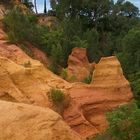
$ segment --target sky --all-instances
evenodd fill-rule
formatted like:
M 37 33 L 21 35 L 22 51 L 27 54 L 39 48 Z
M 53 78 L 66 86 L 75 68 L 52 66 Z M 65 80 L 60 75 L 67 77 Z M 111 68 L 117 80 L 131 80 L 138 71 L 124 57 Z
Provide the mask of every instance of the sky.
M 36 0 L 37 2 L 37 8 L 39 13 L 43 13 L 44 7 L 44 0 Z M 140 9 L 140 0 L 126 0 L 129 1 L 135 5 Z M 46 0 L 47 2 L 47 9 L 50 9 L 50 2 L 49 1 L 51 0 Z M 116 1 L 118 0 L 113 0 Z

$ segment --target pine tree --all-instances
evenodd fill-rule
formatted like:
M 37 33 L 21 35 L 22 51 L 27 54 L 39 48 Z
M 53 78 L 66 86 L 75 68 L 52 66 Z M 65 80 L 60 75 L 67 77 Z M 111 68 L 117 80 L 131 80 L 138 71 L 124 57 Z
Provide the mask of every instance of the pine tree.
M 37 8 L 36 0 L 34 0 L 34 4 L 36 15 L 38 13 Z
M 44 13 L 47 13 L 46 2 L 46 0 L 44 0 Z

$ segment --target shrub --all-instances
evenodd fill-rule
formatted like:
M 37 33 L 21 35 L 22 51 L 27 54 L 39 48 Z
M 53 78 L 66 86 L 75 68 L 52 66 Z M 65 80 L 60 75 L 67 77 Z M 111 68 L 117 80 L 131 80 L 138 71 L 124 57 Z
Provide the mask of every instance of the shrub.
M 14 9 L 8 11 L 6 15 L 4 17 L 3 21 L 5 28 L 5 29 L 8 34 L 8 38 L 10 42 L 15 43 L 22 43 L 27 42 L 27 41 L 36 45 L 40 45 L 41 44 L 43 33 L 44 35 L 47 31 L 48 33 L 48 29 L 37 24 L 37 20 L 36 16 L 30 13 L 26 14 L 21 11 L 20 8 L 16 7 L 12 8 Z
M 86 84 L 90 84 L 92 80 L 92 76 L 90 75 L 86 77 L 81 81 Z
M 71 99 L 69 95 L 70 94 L 66 94 L 66 95 L 59 89 L 54 88 L 52 89 L 51 89 L 49 94 L 49 98 L 53 103 L 53 110 L 60 114 L 61 116 L 63 113 L 65 108 L 67 108 L 69 106 L 70 100 Z
M 16 36 L 14 32 L 10 31 L 7 33 L 8 37 L 8 41 L 11 43 L 17 43 L 18 42 L 18 38 Z
M 140 107 L 140 72 L 135 73 L 130 75 L 128 75 L 128 79 L 130 82 L 134 95 L 135 98 L 137 103 L 138 107 Z
M 99 33 L 94 29 L 90 30 L 87 30 L 83 35 L 84 40 L 87 40 L 88 44 L 87 51 L 87 56 L 90 62 L 94 62 L 92 61 L 98 62 L 100 58 L 99 42 Z
M 140 54 L 139 56 L 140 52 L 140 29 L 132 29 L 132 31 L 131 29 L 125 37 L 124 37 L 122 41 L 123 45 L 123 50 L 122 55 L 119 56 L 119 58 L 122 64 L 124 70 L 126 74 L 129 74 L 137 72 L 140 68 Z
M 65 68 L 63 68 L 60 75 L 64 80 L 67 80 L 68 78 L 67 68 L 63 69 Z
M 93 140 L 102 140 L 100 139 L 106 140 L 110 139 L 115 140 L 139 140 L 140 138 L 140 108 L 139 110 L 135 103 L 130 103 L 130 104 L 119 107 L 121 108 L 116 109 L 111 112 L 107 113 L 107 119 L 109 123 L 109 127 L 107 131 L 103 134 L 100 135 L 95 138 L 90 139 Z
M 69 44 L 67 39 L 65 38 L 63 30 L 62 30 L 60 26 L 60 29 L 52 30 L 49 32 L 43 35 L 42 39 L 42 43 L 45 47 L 44 48 L 45 52 L 52 58 L 53 62 L 54 63 L 63 67 L 66 67 L 67 65 L 67 61 L 69 53 L 69 51 L 68 44 Z
M 31 67 L 31 62 L 29 60 L 28 62 L 26 62 L 22 65 L 27 68 Z
M 65 97 L 64 93 L 60 90 L 58 89 L 51 89 L 50 93 L 50 97 L 53 102 L 53 103 L 57 104 L 58 103 L 62 103 L 64 101 Z
M 11 10 L 5 15 L 4 20 L 4 24 L 6 29 L 8 33 L 9 40 L 15 42 L 15 41 L 18 42 L 26 40 L 29 34 L 28 30 L 31 28 L 31 25 L 27 17 L 27 16 L 24 15 L 19 8 L 14 8 Z
M 48 68 L 49 70 L 55 74 L 56 74 L 60 73 L 58 72 L 59 70 L 57 69 L 59 69 L 57 64 L 53 63 L 49 65 Z
M 73 41 L 74 42 L 72 42 L 74 46 L 81 48 L 87 48 L 88 47 L 88 43 L 87 40 L 84 40 L 82 39 L 78 36 L 74 36 Z
M 140 133 L 139 135 L 140 129 L 140 111 L 137 107 L 135 103 L 131 103 L 131 104 L 126 105 L 119 108 L 113 111 L 112 112 L 107 114 L 107 118 L 109 122 L 109 130 L 108 130 L 111 136 L 116 140 L 120 139 L 125 140 L 136 140 L 140 139 Z
M 68 81 L 73 82 L 77 81 L 77 77 L 74 75 L 73 75 L 69 77 L 68 80 Z

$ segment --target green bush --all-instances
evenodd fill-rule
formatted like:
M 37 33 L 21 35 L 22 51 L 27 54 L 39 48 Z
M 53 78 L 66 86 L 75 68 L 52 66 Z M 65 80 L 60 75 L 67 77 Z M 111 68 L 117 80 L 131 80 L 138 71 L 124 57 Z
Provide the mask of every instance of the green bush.
M 140 106 L 140 75 L 140 44 L 140 29 L 138 28 L 134 29 L 131 29 L 122 40 L 123 46 L 123 51 L 117 55 L 122 65 L 123 70 L 125 74 L 125 75 L 129 81 L 131 85 L 135 98 L 137 101 L 139 108 Z
M 87 51 L 87 55 L 90 62 L 96 61 L 97 62 L 100 58 L 99 42 L 99 34 L 97 30 L 95 29 L 91 29 L 93 30 L 88 30 L 84 33 L 83 37 L 85 41 L 86 39 L 88 43 Z
M 117 140 L 139 140 L 140 138 L 140 110 L 135 103 L 130 103 L 130 104 L 122 106 L 117 109 L 116 109 L 111 112 L 107 113 L 107 119 L 109 123 L 109 127 L 107 131 L 103 134 L 100 135 L 95 138 L 90 139 L 93 140 L 110 140 L 108 139 Z
M 49 65 L 48 68 L 49 70 L 55 74 L 59 74 L 59 69 L 57 64 L 53 63 Z
M 12 41 L 13 38 L 13 42 L 14 41 L 18 42 L 27 40 L 27 39 L 29 36 L 29 30 L 31 27 L 30 21 L 29 21 L 28 17 L 23 14 L 19 8 L 16 7 L 14 8 L 7 13 L 4 18 L 4 21 L 3 21 L 7 32 L 9 33 L 8 36 L 11 41 Z
M 73 76 L 68 77 L 68 81 L 70 82 L 74 82 L 77 81 L 77 77 L 75 75 L 71 75 Z
M 7 33 L 8 37 L 8 41 L 11 43 L 17 43 L 18 42 L 18 38 L 16 36 L 14 32 L 10 31 Z
M 49 91 L 51 92 L 48 94 L 49 99 L 51 100 L 53 104 L 52 109 L 61 115 L 63 115 L 63 113 L 66 107 L 67 108 L 68 107 L 71 99 L 69 95 L 70 94 L 66 94 L 65 96 L 64 92 L 59 89 L 55 88 L 53 88 Z
M 50 98 L 53 102 L 53 103 L 57 104 L 58 103 L 62 103 L 63 102 L 65 98 L 65 94 L 63 93 L 64 92 L 58 89 L 51 89 L 50 94 Z
M 80 82 L 82 82 L 86 84 L 90 84 L 92 80 L 92 76 L 90 75 L 86 77 Z
M 22 65 L 27 68 L 31 67 L 31 62 L 29 61 L 26 62 Z
M 70 53 L 71 48 L 69 48 L 69 43 L 68 38 L 67 40 L 64 34 L 64 31 L 63 31 L 60 26 L 58 29 L 52 30 L 49 32 L 43 35 L 42 39 L 42 43 L 44 47 L 44 51 L 50 56 L 54 64 L 59 65 L 63 67 L 66 67 L 67 65 L 67 60 Z
M 67 68 L 63 69 L 62 70 L 60 76 L 65 80 L 69 79 L 68 78 Z
M 123 69 L 124 71 L 127 75 L 130 74 L 135 73 L 140 70 L 140 54 L 139 56 L 140 52 L 140 30 L 139 28 L 137 29 L 133 29 L 129 31 L 123 39 L 122 41 L 123 45 L 123 51 L 121 55 L 119 55 L 119 58 L 122 64 Z
M 84 48 L 88 48 L 88 44 L 87 40 L 84 40 L 82 39 L 78 36 L 74 36 L 73 41 L 74 42 L 72 42 L 75 47 Z
M 126 105 L 121 107 L 120 108 L 113 111 L 112 112 L 107 114 L 107 118 L 109 122 L 109 130 L 108 130 L 111 136 L 116 140 L 139 140 L 140 138 L 140 111 L 137 107 L 135 103 L 131 103 L 133 104 Z
M 132 89 L 132 90 L 134 94 L 134 96 L 136 100 L 138 107 L 140 107 L 140 72 L 136 72 L 138 73 L 134 73 L 127 76 L 129 81 L 130 81 L 130 82 Z
M 30 13 L 28 14 L 24 14 L 18 7 L 14 7 L 13 9 L 8 11 L 6 15 L 4 17 L 3 22 L 5 27 L 6 33 L 7 31 L 9 41 L 13 43 L 20 43 L 29 42 L 36 45 L 36 46 L 41 44 L 42 40 L 42 36 L 47 32 L 48 32 L 48 28 L 44 27 L 41 26 L 37 24 L 37 17 L 34 15 Z

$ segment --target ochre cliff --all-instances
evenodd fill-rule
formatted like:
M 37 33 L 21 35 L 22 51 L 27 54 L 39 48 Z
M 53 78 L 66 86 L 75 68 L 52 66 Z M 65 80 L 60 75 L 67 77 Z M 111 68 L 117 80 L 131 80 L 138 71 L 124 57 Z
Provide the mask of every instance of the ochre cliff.
M 72 128 L 83 136 L 88 137 L 105 131 L 107 127 L 106 114 L 107 112 L 112 110 L 112 109 L 124 104 L 126 104 L 131 101 L 133 97 L 129 83 L 125 78 L 123 75 L 123 73 L 119 62 L 115 56 L 112 57 L 102 58 L 100 62 L 96 66 L 95 70 L 93 74 L 93 79 L 92 83 L 88 86 L 84 85 L 78 85 L 69 90 L 71 98 L 72 98 L 71 104 L 68 109 L 65 110 L 64 114 L 64 118 L 67 122 Z
M 74 48 L 72 51 L 71 55 L 69 56 L 68 63 L 67 74 L 68 72 L 68 79 L 71 79 L 72 76 L 74 79 L 74 81 L 78 81 L 80 82 L 90 75 L 94 68 L 94 64 L 90 64 L 87 57 L 86 53 L 86 49 L 84 48 Z
M 131 90 L 129 83 L 125 78 L 122 71 L 121 66 L 119 62 L 115 56 L 112 57 L 102 58 L 100 62 L 95 67 L 93 74 L 93 79 L 90 85 L 86 85 L 81 83 L 77 83 L 71 84 L 50 72 L 43 64 L 38 61 L 31 58 L 22 51 L 19 46 L 12 44 L 7 43 L 5 39 L 5 33 L 0 29 L 0 100 L 6 100 L 14 102 L 22 102 L 34 105 L 45 107 L 51 107 L 50 102 L 48 99 L 48 93 L 51 88 L 57 88 L 62 89 L 65 93 L 69 93 L 71 98 L 70 104 L 68 108 L 64 112 L 63 116 L 65 121 L 77 132 L 84 137 L 89 137 L 105 131 L 107 127 L 107 123 L 105 115 L 107 112 L 121 105 L 126 104 L 132 100 L 133 98 Z M 80 66 L 79 70 L 83 66 L 89 70 L 90 70 L 90 66 L 85 57 L 85 53 L 83 53 L 73 66 L 78 64 Z M 82 63 L 78 62 L 82 57 Z M 3 118 L 6 114 L 1 115 Z M 1 118 L 0 121 L 1 124 Z
M 71 85 L 62 79 L 55 75 L 44 67 L 45 66 L 38 61 L 31 58 L 24 53 L 18 46 L 11 44 L 8 43 L 4 40 L 2 40 L 4 37 L 1 30 L 0 32 L 1 36 L 0 45 L 0 99 L 4 99 L 9 100 L 11 99 L 16 101 L 19 102 L 29 103 L 38 105 L 43 106 L 48 106 L 49 101 L 48 100 L 48 95 L 47 95 L 51 88 L 58 88 L 64 90 L 69 89 Z
M 48 108 L 43 108 L 35 106 L 28 105 L 20 103 L 14 103 L 10 102 L 0 101 L 0 113 L 1 111 L 0 120 L 0 140 L 83 140 L 79 135 L 70 129 L 70 128 L 63 120 L 61 116 L 60 116 L 56 113 Z

